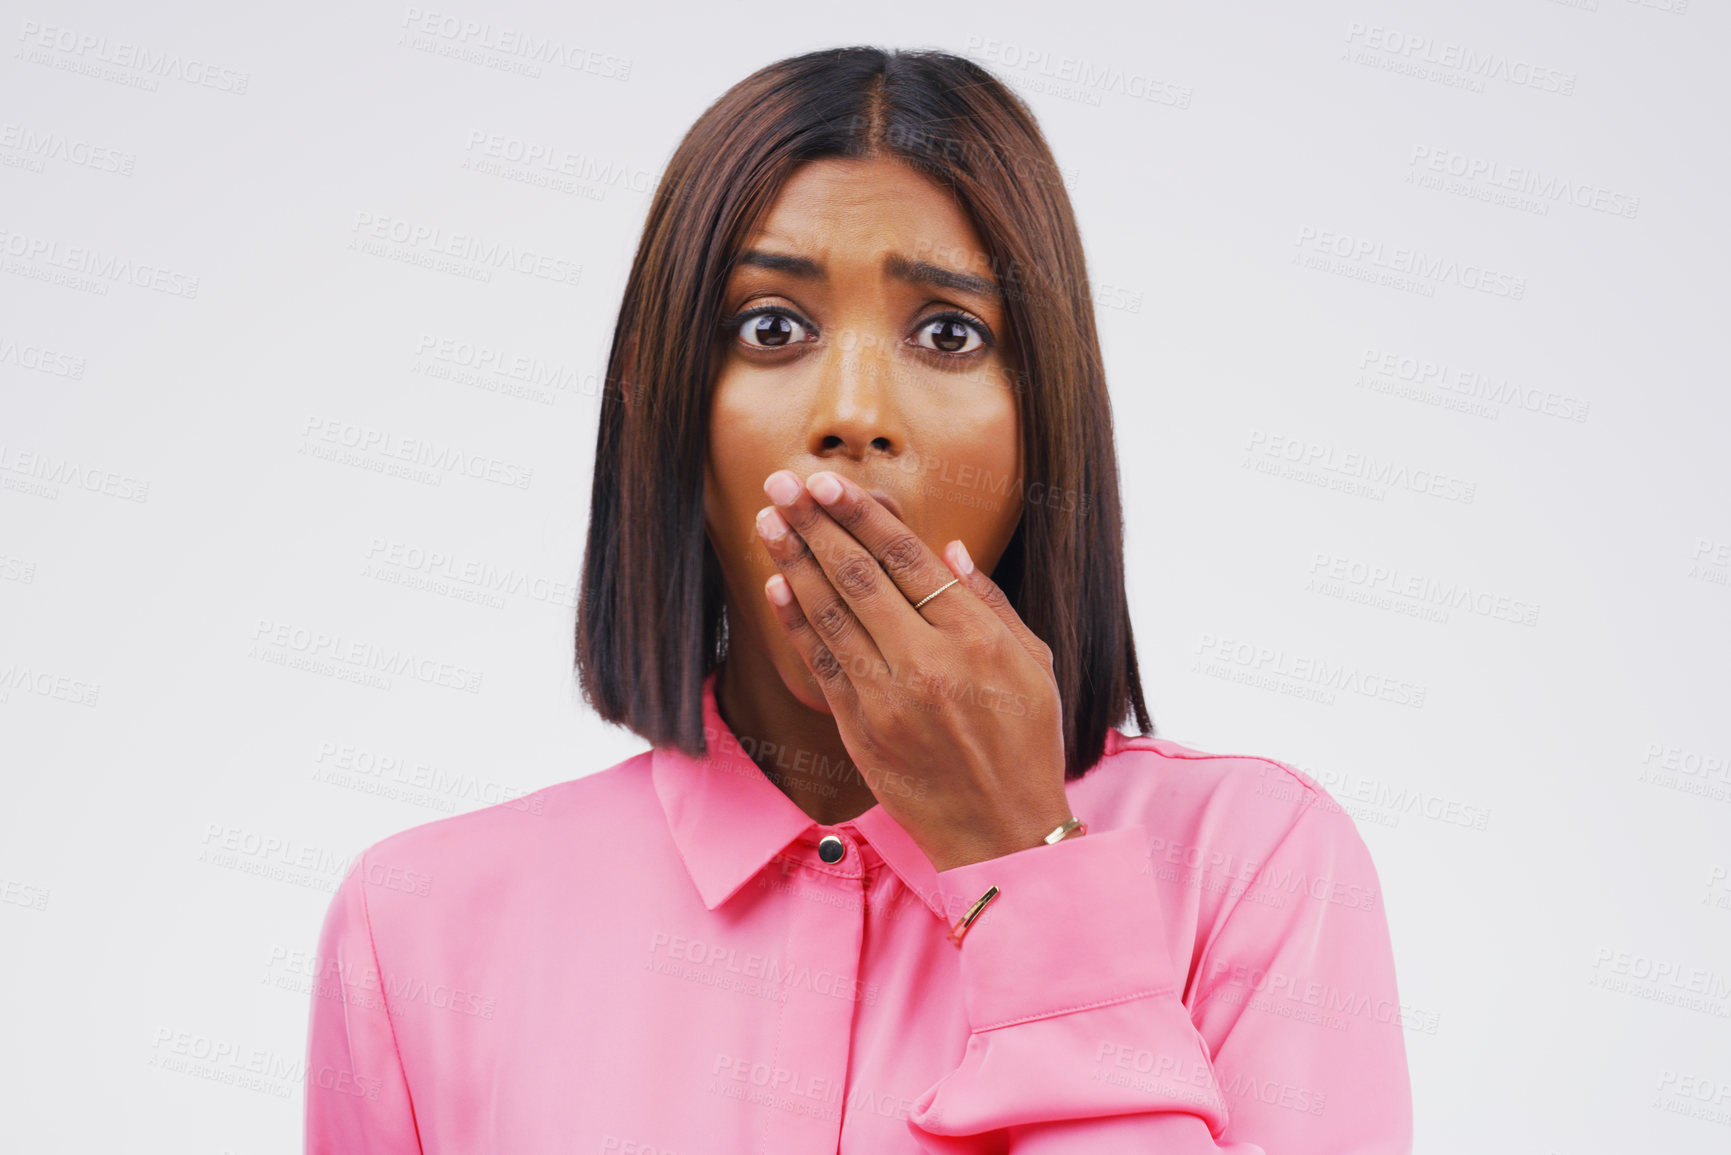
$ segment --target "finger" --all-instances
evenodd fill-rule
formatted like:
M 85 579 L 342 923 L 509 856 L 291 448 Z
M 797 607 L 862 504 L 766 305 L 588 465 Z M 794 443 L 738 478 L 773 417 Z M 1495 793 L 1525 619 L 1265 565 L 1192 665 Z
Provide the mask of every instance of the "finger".
M 811 626 L 803 614 L 785 577 L 778 572 L 767 579 L 765 593 L 779 622 L 788 633 L 796 649 L 833 711 L 846 708 L 858 709 L 857 693 L 838 660 Z
M 901 596 L 898 600 L 911 607 L 948 583 L 953 576 L 944 562 L 911 529 L 878 500 L 853 481 L 831 471 L 817 471 L 807 479 L 806 490 L 819 503 L 834 525 L 859 544 L 888 576 Z M 940 603 L 953 598 L 953 589 L 923 605 L 916 616 L 928 624 L 940 627 L 973 611 L 964 599 L 954 599 L 940 607 Z
M 884 655 L 894 659 L 905 655 L 909 644 L 927 631 L 929 624 L 912 611 L 908 598 L 865 545 L 832 517 L 791 471 L 781 470 L 770 475 L 764 487 L 776 507 L 802 541 L 829 582 Z M 929 550 L 909 530 L 908 537 L 912 545 L 929 554 Z
M 1030 655 L 1047 666 L 1052 660 L 1052 649 L 1026 625 L 1005 593 L 986 573 L 975 566 L 963 542 L 959 538 L 945 546 L 944 561 L 950 572 L 1003 624 Z
M 851 680 L 874 676 L 885 665 L 876 641 L 833 585 L 803 538 L 793 530 L 774 506 L 760 510 L 755 524 L 771 558 L 790 587 L 804 619 Z

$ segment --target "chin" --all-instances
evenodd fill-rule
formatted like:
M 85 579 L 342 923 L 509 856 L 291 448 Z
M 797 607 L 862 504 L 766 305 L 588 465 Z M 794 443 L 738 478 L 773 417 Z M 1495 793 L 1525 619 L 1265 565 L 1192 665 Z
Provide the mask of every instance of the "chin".
M 786 671 L 778 670 L 784 684 L 789 691 L 801 704 L 814 711 L 833 716 L 833 710 L 815 679 L 801 663 L 791 677 Z

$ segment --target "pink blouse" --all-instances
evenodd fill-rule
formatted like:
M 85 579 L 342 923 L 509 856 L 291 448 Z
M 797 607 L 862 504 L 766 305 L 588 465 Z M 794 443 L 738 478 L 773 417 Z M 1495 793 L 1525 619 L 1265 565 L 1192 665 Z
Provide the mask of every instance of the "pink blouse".
M 837 826 L 819 826 L 762 774 L 718 715 L 711 676 L 703 697 L 710 755 L 698 760 L 661 748 L 534 794 L 390 835 L 358 854 L 323 922 L 306 1071 L 306 1152 L 344 1155 L 890 1153 L 1377 1155 L 1411 1150 L 1410 1088 L 1391 947 L 1377 874 L 1351 818 L 1308 776 L 1271 759 L 1203 753 L 1169 740 L 1110 733 L 1104 758 L 1066 791 L 1088 833 L 939 873 L 881 804 Z M 952 924 L 994 883 L 1001 890 L 956 946 L 945 938 Z M 818 848 L 832 834 L 843 852 L 832 864 Z

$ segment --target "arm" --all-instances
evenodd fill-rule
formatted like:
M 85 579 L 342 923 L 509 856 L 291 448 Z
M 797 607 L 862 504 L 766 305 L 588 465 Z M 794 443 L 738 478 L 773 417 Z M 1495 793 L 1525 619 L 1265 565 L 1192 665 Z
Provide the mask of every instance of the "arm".
M 340 884 L 326 914 L 318 949 L 319 971 L 313 990 L 306 1069 L 305 1153 L 315 1155 L 421 1155 L 418 1131 L 383 989 L 366 901 L 364 851 Z
M 1138 826 L 1091 834 L 940 872 L 945 900 L 965 907 L 993 883 L 1003 889 L 962 940 L 960 970 L 971 1033 L 961 1065 L 917 1099 L 907 1122 L 918 1143 L 936 1155 L 1057 1155 L 1061 1152 L 1269 1155 L 1389 1155 L 1410 1150 L 1410 1096 L 1387 931 L 1379 901 L 1367 911 L 1283 889 L 1327 879 L 1319 893 L 1379 894 L 1368 853 L 1345 816 L 1307 806 L 1242 898 L 1227 901 L 1227 912 L 1199 962 L 1194 1013 L 1180 1000 L 1185 976 L 1170 963 L 1146 830 Z M 1255 1003 L 1241 984 L 1268 981 L 1276 974 L 1309 999 L 1314 987 L 1345 989 L 1396 1010 L 1393 1025 L 1356 1015 L 1343 1031 Z

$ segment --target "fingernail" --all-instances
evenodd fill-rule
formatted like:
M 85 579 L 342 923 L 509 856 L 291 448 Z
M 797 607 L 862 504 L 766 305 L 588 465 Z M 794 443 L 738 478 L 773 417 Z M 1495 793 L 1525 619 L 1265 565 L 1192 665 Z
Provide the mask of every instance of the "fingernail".
M 776 541 L 782 538 L 788 531 L 789 526 L 774 507 L 767 507 L 758 513 L 756 520 L 756 531 L 767 541 Z
M 801 488 L 798 480 L 791 472 L 779 471 L 769 476 L 764 485 L 764 492 L 778 505 L 789 505 L 797 498 Z
M 819 472 L 810 476 L 807 481 L 807 488 L 818 501 L 827 506 L 837 501 L 843 494 L 843 487 L 833 473 Z
M 770 601 L 779 607 L 784 607 L 790 603 L 792 599 L 791 589 L 782 574 L 774 574 L 766 582 L 766 593 Z
M 956 559 L 959 567 L 964 574 L 971 574 L 975 567 L 964 543 L 958 539 L 956 543 L 955 552 Z

